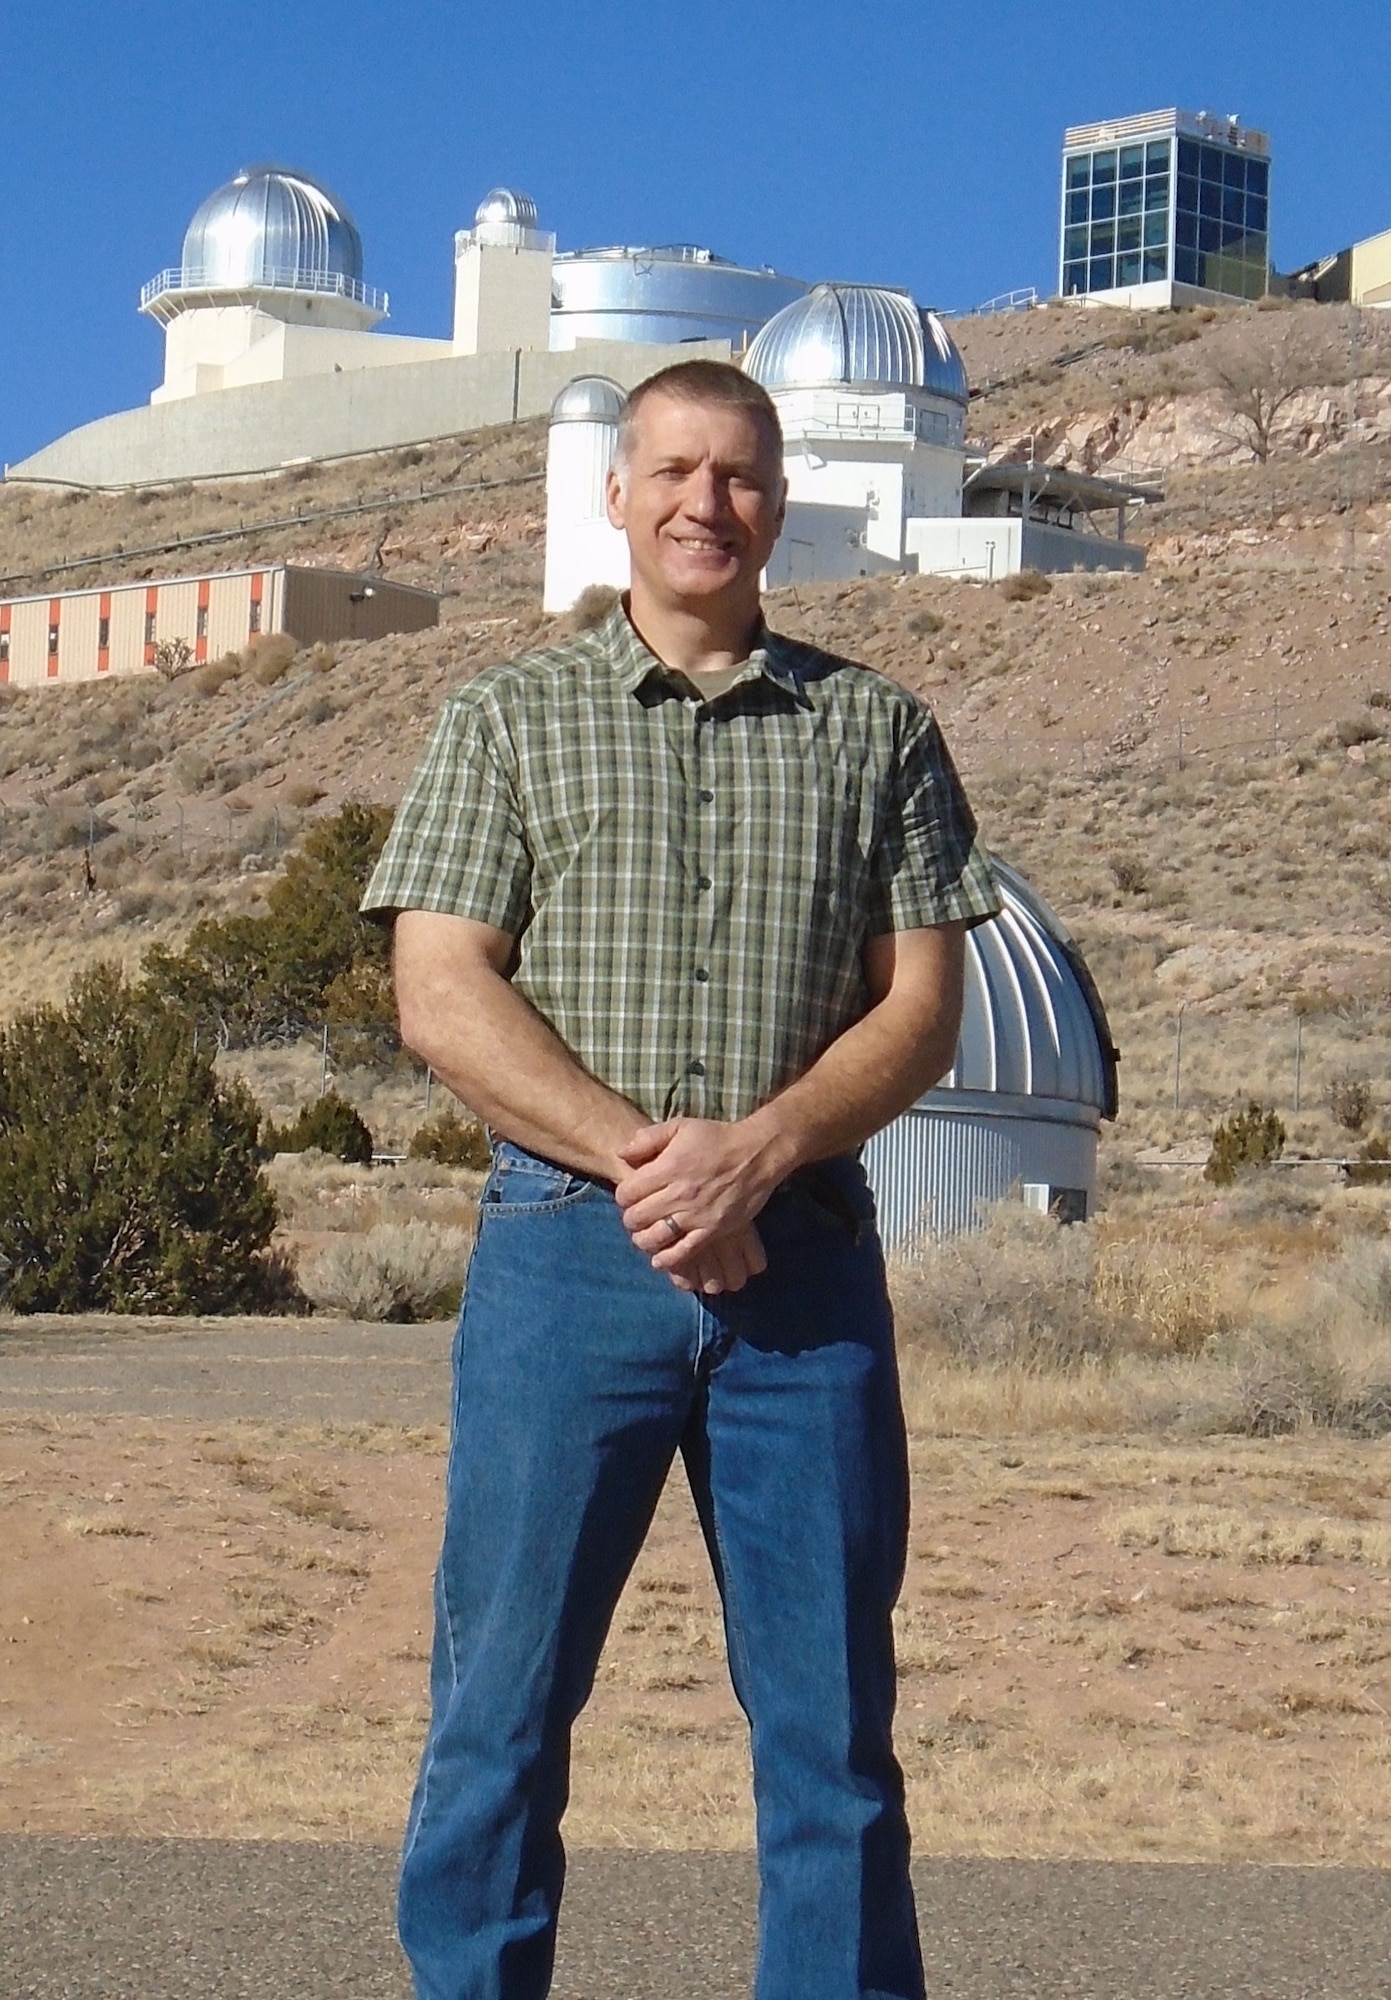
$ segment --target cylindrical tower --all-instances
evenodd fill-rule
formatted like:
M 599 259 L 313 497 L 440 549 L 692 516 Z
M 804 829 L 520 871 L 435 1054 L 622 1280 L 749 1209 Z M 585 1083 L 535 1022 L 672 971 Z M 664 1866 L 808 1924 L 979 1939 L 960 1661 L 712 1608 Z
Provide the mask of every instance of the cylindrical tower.
M 552 405 L 548 438 L 546 485 L 547 510 L 543 608 L 551 614 L 569 610 L 585 588 L 596 583 L 624 590 L 630 578 L 626 537 L 608 521 L 605 496 L 607 476 L 617 447 L 619 423 L 626 398 L 622 387 L 605 376 L 583 376 L 566 385 Z

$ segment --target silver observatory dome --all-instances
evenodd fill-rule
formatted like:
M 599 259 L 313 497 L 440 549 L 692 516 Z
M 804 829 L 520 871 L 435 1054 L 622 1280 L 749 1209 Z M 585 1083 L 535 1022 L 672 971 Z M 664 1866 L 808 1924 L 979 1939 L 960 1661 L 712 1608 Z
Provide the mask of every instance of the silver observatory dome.
M 746 372 L 770 391 L 827 387 L 849 387 L 862 390 L 926 389 L 965 406 L 970 391 L 962 357 L 938 315 L 919 308 L 908 293 L 881 287 L 822 283 L 772 317 L 752 342 L 744 364 Z
M 503 224 L 535 229 L 538 221 L 537 204 L 523 192 L 502 187 L 491 189 L 475 211 L 475 225 Z
M 550 414 L 550 425 L 578 422 L 616 425 L 621 417 L 627 398 L 621 386 L 609 378 L 598 376 L 583 376 L 573 380 L 562 389 L 554 399 Z
M 380 313 L 386 310 L 386 296 L 363 284 L 363 247 L 357 227 L 345 205 L 312 177 L 288 168 L 265 164 L 244 169 L 202 201 L 184 236 L 181 267 L 163 272 L 142 291 L 141 308 L 149 311 L 163 298 L 177 309 L 177 295 L 256 291 L 280 291 L 341 297 Z

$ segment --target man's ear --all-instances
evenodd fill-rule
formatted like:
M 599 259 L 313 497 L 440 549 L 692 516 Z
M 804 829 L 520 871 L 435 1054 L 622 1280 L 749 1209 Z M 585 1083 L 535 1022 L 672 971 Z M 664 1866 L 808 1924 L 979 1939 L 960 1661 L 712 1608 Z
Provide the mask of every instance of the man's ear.
M 605 499 L 607 515 L 611 525 L 620 530 L 625 527 L 624 509 L 623 505 L 625 481 L 622 470 L 616 462 L 607 471 L 605 483 Z

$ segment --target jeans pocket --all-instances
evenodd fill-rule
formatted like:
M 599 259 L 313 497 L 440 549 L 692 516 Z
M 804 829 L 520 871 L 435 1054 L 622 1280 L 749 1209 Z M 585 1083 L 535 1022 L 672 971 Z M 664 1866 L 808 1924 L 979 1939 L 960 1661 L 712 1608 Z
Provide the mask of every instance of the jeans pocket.
M 491 1220 L 511 1215 L 532 1215 L 563 1211 L 599 1194 L 597 1183 L 558 1163 L 533 1154 L 509 1142 L 500 1142 L 495 1149 L 493 1165 L 480 1200 L 480 1220 Z

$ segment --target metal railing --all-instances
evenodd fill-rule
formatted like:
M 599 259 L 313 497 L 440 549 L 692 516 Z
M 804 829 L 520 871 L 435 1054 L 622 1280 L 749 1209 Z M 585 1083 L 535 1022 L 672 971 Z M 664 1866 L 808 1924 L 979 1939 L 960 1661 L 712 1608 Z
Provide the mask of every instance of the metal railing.
M 1027 286 L 999 294 L 984 302 L 969 308 L 959 308 L 943 312 L 939 316 L 943 318 L 973 317 L 1029 310 L 1038 304 L 1039 296 L 1036 286 Z
M 167 267 L 140 288 L 140 309 L 145 310 L 159 298 L 180 293 L 237 293 L 261 290 L 279 290 L 342 297 L 384 314 L 388 311 L 388 293 L 340 273 L 294 267 L 264 267 L 254 275 L 237 281 L 199 267 Z

